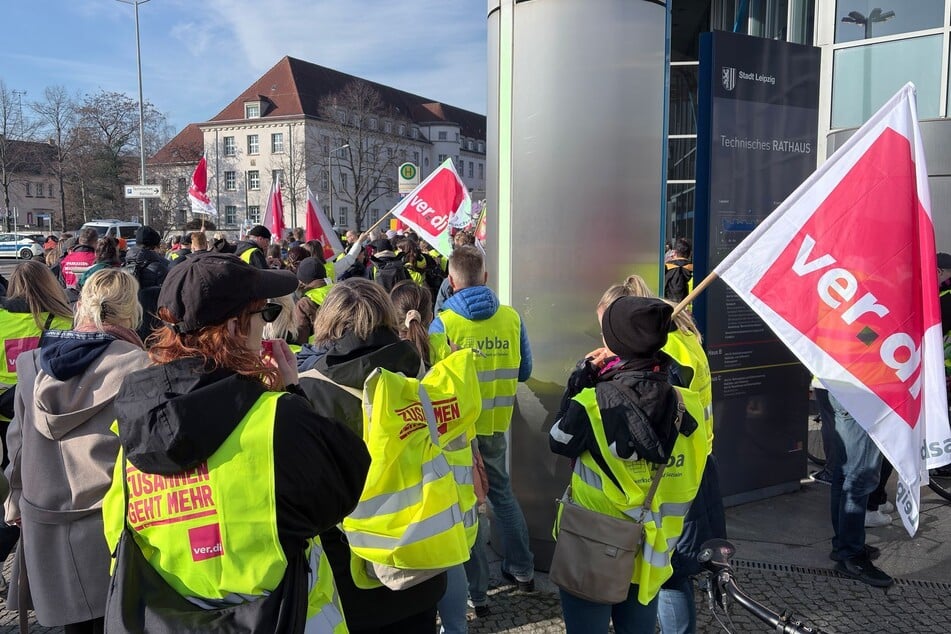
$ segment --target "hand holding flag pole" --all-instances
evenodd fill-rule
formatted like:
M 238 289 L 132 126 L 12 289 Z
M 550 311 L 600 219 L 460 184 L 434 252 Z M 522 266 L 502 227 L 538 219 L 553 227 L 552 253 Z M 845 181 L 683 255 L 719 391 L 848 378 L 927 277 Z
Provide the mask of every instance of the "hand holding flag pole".
M 695 286 L 681 302 L 676 305 L 671 316 L 675 316 L 681 312 L 714 281 L 720 277 L 714 272 L 710 272 L 699 284 Z

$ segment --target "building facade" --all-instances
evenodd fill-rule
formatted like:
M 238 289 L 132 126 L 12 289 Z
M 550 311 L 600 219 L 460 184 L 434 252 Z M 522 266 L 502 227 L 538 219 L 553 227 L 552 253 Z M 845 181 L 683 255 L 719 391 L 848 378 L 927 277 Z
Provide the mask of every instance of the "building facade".
M 287 227 L 304 226 L 308 187 L 338 229 L 366 229 L 382 218 L 398 201 L 397 173 L 400 163 L 414 162 L 423 178 L 449 157 L 475 198 L 483 197 L 485 186 L 485 116 L 286 56 L 211 120 L 187 127 L 150 160 L 153 175 L 163 186 L 162 205 L 175 225 L 191 217 L 186 193 L 191 173 L 203 152 L 208 164 L 208 194 L 218 211 L 218 228 L 237 232 L 263 219 L 272 185 L 280 180 Z
M 0 188 L 0 215 L 5 229 L 10 230 L 14 228 L 41 231 L 51 231 L 51 221 L 60 214 L 61 206 L 61 194 L 57 178 L 51 167 L 55 158 L 55 148 L 48 143 L 8 140 L 4 142 L 7 156 L 7 167 L 10 171 L 5 187 Z

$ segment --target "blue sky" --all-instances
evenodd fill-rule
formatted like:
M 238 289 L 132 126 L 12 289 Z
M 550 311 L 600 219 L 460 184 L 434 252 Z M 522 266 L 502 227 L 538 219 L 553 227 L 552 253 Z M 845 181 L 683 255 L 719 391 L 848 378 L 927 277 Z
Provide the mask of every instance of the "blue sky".
M 208 120 L 286 54 L 483 114 L 486 108 L 486 4 L 484 0 L 256 0 L 153 0 L 139 6 L 144 98 L 164 112 L 176 132 L 188 123 Z M 42 98 L 45 86 L 61 85 L 79 96 L 102 89 L 138 97 L 133 6 L 113 0 L 2 0 L 3 41 L 0 51 L 0 78 L 10 90 L 26 90 L 22 105 Z

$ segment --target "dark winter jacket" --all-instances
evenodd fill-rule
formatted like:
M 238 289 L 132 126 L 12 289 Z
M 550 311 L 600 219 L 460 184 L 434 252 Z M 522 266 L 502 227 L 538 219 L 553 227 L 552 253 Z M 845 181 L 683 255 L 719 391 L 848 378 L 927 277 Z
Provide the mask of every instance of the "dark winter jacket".
M 400 591 L 392 591 L 385 587 L 368 590 L 359 589 L 354 585 L 350 571 L 350 551 L 340 531 L 334 528 L 321 534 L 321 540 L 330 560 L 348 625 L 352 631 L 379 628 L 433 608 L 442 596 L 446 586 L 446 574 L 441 574 L 416 586 Z M 396 333 L 383 329 L 373 332 L 367 341 L 350 334 L 331 344 L 324 355 L 317 357 L 314 366 L 320 373 L 338 383 L 353 388 L 362 389 L 365 379 L 377 367 L 417 377 L 422 364 L 414 344 L 400 339 Z M 362 405 L 359 399 L 329 382 L 301 376 L 301 386 L 319 414 L 344 421 L 354 430 L 362 429 Z
M 170 475 L 194 468 L 215 453 L 265 391 L 264 384 L 226 370 L 205 372 L 200 359 L 180 359 L 167 364 L 153 366 L 127 376 L 117 396 L 116 407 L 120 442 L 129 461 L 144 473 Z M 317 415 L 304 398 L 293 394 L 283 394 L 278 401 L 273 432 L 274 482 L 277 504 L 277 533 L 289 560 L 302 551 L 308 539 L 333 526 L 354 509 L 362 491 L 369 466 L 369 455 L 361 439 L 339 422 Z M 247 486 L 267 486 L 268 474 L 260 474 L 262 479 L 249 481 Z
M 139 281 L 141 288 L 148 288 L 161 285 L 164 281 L 170 267 L 170 262 L 156 251 L 137 246 L 131 248 L 126 257 L 126 264 Z
M 257 244 L 247 241 L 240 241 L 236 243 L 234 253 L 240 257 L 245 251 L 254 250 L 250 256 L 250 263 L 251 265 L 261 269 L 267 269 L 269 268 L 266 257 L 262 250 L 259 248 Z

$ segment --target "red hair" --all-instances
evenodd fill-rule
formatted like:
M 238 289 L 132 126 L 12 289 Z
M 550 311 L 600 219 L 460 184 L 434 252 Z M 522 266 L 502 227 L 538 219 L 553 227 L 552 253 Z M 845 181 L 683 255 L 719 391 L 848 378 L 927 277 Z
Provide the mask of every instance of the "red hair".
M 246 338 L 250 330 L 251 314 L 264 306 L 265 300 L 259 300 L 250 304 L 237 318 L 237 327 L 234 333 L 229 332 L 227 321 L 184 334 L 175 333 L 171 328 L 164 326 L 155 330 L 148 340 L 150 359 L 157 364 L 165 364 L 181 358 L 200 358 L 204 360 L 206 371 L 210 372 L 220 369 L 230 370 L 239 374 L 262 382 L 271 390 L 283 389 L 283 381 L 277 368 L 265 363 L 259 352 L 248 350 Z M 165 308 L 159 308 L 158 317 L 169 324 L 176 321 L 175 317 Z

